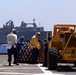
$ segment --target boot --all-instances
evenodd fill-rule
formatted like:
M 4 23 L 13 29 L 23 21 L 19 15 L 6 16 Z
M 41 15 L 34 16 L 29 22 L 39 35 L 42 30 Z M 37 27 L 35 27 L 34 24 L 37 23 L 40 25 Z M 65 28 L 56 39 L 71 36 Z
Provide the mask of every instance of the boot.
M 13 62 L 13 64 L 20 65 L 16 62 Z
M 11 66 L 11 62 L 9 62 L 9 66 Z

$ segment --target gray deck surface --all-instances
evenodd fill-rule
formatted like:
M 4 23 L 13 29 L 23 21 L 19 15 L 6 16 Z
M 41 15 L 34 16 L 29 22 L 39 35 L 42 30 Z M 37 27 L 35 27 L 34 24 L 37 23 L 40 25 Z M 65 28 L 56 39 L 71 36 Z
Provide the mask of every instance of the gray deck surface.
M 12 64 L 12 66 L 8 66 L 8 64 L 7 59 L 8 59 L 7 55 L 0 55 L 0 75 L 32 75 L 42 73 L 44 72 L 39 68 L 37 64 L 31 64 L 23 63 L 19 63 L 19 65 L 16 65 Z M 13 62 L 13 61 L 12 60 L 12 62 Z

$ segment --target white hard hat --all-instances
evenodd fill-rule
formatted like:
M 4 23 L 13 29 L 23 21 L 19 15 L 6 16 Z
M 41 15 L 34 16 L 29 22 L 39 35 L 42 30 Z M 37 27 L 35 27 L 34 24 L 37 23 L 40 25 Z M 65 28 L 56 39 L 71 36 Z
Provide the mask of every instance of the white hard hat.
M 16 29 L 12 29 L 12 33 L 16 33 Z
M 39 32 L 35 32 L 37 33 L 35 34 L 40 36 L 41 33 Z

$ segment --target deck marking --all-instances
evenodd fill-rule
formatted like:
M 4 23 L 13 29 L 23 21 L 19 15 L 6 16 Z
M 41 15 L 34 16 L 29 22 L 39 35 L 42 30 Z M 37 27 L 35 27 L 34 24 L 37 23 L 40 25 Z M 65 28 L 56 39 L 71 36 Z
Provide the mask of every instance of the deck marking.
M 55 74 L 53 73 L 49 70 L 45 70 L 49 68 L 45 67 L 39 67 L 43 65 L 42 64 L 37 64 L 40 69 L 45 73 L 40 75 L 66 75 L 64 74 L 57 74 L 59 73 Z M 36 74 L 34 75 L 38 75 L 40 74 Z

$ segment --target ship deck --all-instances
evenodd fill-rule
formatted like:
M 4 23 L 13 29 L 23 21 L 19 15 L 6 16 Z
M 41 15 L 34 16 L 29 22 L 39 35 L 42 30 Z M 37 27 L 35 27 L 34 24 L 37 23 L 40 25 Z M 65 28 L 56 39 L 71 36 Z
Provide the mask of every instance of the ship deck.
M 8 59 L 7 54 L 5 55 L 0 54 L 0 75 L 45 75 L 45 73 L 43 69 L 40 68 L 44 68 L 42 66 L 42 64 L 31 64 L 23 63 L 19 63 L 19 65 L 15 65 L 13 64 L 10 66 L 8 66 L 7 57 Z M 12 60 L 12 62 L 13 62 L 13 61 Z M 47 75 L 47 74 L 46 73 L 46 75 Z

